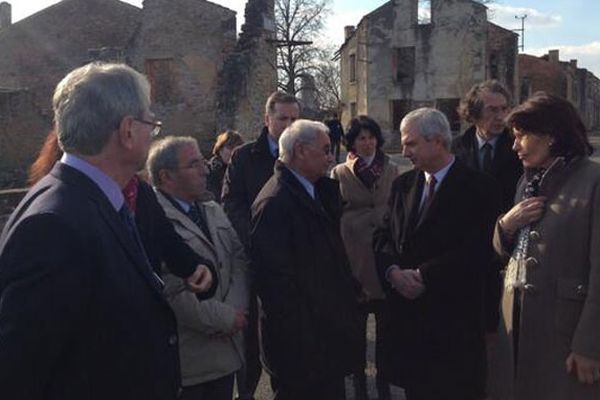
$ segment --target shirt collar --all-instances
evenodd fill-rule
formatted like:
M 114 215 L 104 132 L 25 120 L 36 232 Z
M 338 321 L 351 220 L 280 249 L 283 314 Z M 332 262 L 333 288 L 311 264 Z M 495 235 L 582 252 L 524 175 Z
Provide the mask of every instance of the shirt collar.
M 288 168 L 292 173 L 299 181 L 312 199 L 315 199 L 315 191 L 313 183 L 312 183 L 307 179 L 292 169 L 288 167 Z
M 425 176 L 426 182 L 429 182 L 430 178 L 431 174 L 432 175 L 435 177 L 436 181 L 436 188 L 439 187 L 439 186 L 447 174 L 449 170 L 454 163 L 456 158 L 452 155 L 449 163 L 441 169 L 435 173 L 433 174 L 427 173 L 429 172 L 425 172 Z
M 273 156 L 276 157 L 276 154 L 278 154 L 278 143 L 272 138 L 270 134 L 267 133 L 267 139 L 269 146 L 270 151 Z
M 101 170 L 88 162 L 74 155 L 65 152 L 60 161 L 64 164 L 69 166 L 77 170 L 85 175 L 95 183 L 106 196 L 113 207 L 116 211 L 120 210 L 124 203 L 124 197 L 121 189 L 117 182 L 107 175 Z
M 173 196 L 171 196 L 175 202 L 179 205 L 186 214 L 190 212 L 189 211 L 192 206 L 193 205 L 183 200 L 181 200 Z
M 499 138 L 499 134 L 494 136 L 490 139 L 486 141 L 486 140 L 482 138 L 478 132 L 476 132 L 476 137 L 478 144 L 478 149 L 481 150 L 483 146 L 487 143 L 488 143 L 492 146 L 492 150 L 495 149 L 497 142 Z

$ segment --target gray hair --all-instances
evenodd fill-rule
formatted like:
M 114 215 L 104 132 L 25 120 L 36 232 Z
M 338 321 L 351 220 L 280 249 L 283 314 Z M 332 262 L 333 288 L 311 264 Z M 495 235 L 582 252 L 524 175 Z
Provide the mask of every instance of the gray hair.
M 329 130 L 326 125 L 320 122 L 302 119 L 298 119 L 292 123 L 289 127 L 284 130 L 279 139 L 279 160 L 287 165 L 292 161 L 293 157 L 294 146 L 298 143 L 313 143 L 317 138 L 318 131 L 329 135 Z
M 402 132 L 409 126 L 415 128 L 416 132 L 427 141 L 429 141 L 435 137 L 439 137 L 441 138 L 446 149 L 450 149 L 452 141 L 452 136 L 449 123 L 446 116 L 441 112 L 436 109 L 424 107 L 412 111 L 405 115 L 400 124 L 400 132 Z
M 54 118 L 60 146 L 66 152 L 72 152 L 87 155 L 98 155 L 108 142 L 112 134 L 119 126 L 123 118 L 128 115 L 142 118 L 150 105 L 150 85 L 144 76 L 125 64 L 91 63 L 70 72 L 56 87 L 53 98 Z
M 168 136 L 156 141 L 151 146 L 146 164 L 146 168 L 150 177 L 151 181 L 154 186 L 158 186 L 161 184 L 160 177 L 160 170 L 172 170 L 178 168 L 178 155 L 180 150 L 184 147 L 191 145 L 198 149 L 199 149 L 197 141 L 195 138 L 188 136 L 184 137 L 180 136 Z

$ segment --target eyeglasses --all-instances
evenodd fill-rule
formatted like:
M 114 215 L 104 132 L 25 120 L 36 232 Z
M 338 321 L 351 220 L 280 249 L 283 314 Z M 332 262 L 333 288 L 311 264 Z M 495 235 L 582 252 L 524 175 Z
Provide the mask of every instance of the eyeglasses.
M 162 127 L 162 122 L 160 121 L 148 121 L 143 119 L 135 118 L 133 119 L 137 121 L 144 124 L 149 125 L 154 127 L 150 134 L 152 136 L 150 137 L 155 137 L 159 135 Z
M 200 160 L 195 160 L 189 163 L 189 165 L 175 168 L 173 169 L 180 170 L 193 169 L 197 169 L 201 167 L 204 168 L 208 168 L 208 161 L 204 159 Z

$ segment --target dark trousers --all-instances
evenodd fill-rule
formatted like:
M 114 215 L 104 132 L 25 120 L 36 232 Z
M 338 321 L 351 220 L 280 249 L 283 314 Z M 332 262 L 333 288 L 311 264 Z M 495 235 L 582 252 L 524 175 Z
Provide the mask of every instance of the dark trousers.
M 231 400 L 233 395 L 234 374 L 233 373 L 215 380 L 192 386 L 184 387 L 180 400 Z
M 253 399 L 262 371 L 260 360 L 259 338 L 258 333 L 259 328 L 258 323 L 259 318 L 258 303 L 256 293 L 251 293 L 250 297 L 248 321 L 248 325 L 244 333 L 245 353 L 245 363 L 236 375 L 238 395 L 238 400 L 249 400 Z
M 301 387 L 289 388 L 279 384 L 279 382 L 275 379 L 271 379 L 271 384 L 275 393 L 273 400 L 346 400 L 344 378 L 339 378 L 335 380 L 331 380 L 310 386 L 306 385 Z
M 331 150 L 333 155 L 334 155 L 336 163 L 339 163 L 340 151 L 340 142 L 338 139 L 337 141 L 333 140 L 331 142 Z

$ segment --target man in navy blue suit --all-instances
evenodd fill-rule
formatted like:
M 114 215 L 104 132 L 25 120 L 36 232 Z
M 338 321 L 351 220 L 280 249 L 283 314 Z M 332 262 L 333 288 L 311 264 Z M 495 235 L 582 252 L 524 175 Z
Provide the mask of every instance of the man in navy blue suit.
M 0 389 L 3 398 L 30 400 L 43 399 L 157 399 L 176 399 L 180 389 L 178 354 L 178 339 L 174 315 L 162 295 L 162 282 L 152 269 L 131 214 L 124 201 L 122 189 L 144 163 L 152 137 L 161 127 L 150 110 L 149 84 L 143 76 L 129 67 L 119 64 L 89 64 L 71 72 L 57 86 L 53 100 L 55 126 L 64 155 L 49 174 L 32 188 L 10 218 L 0 238 Z

